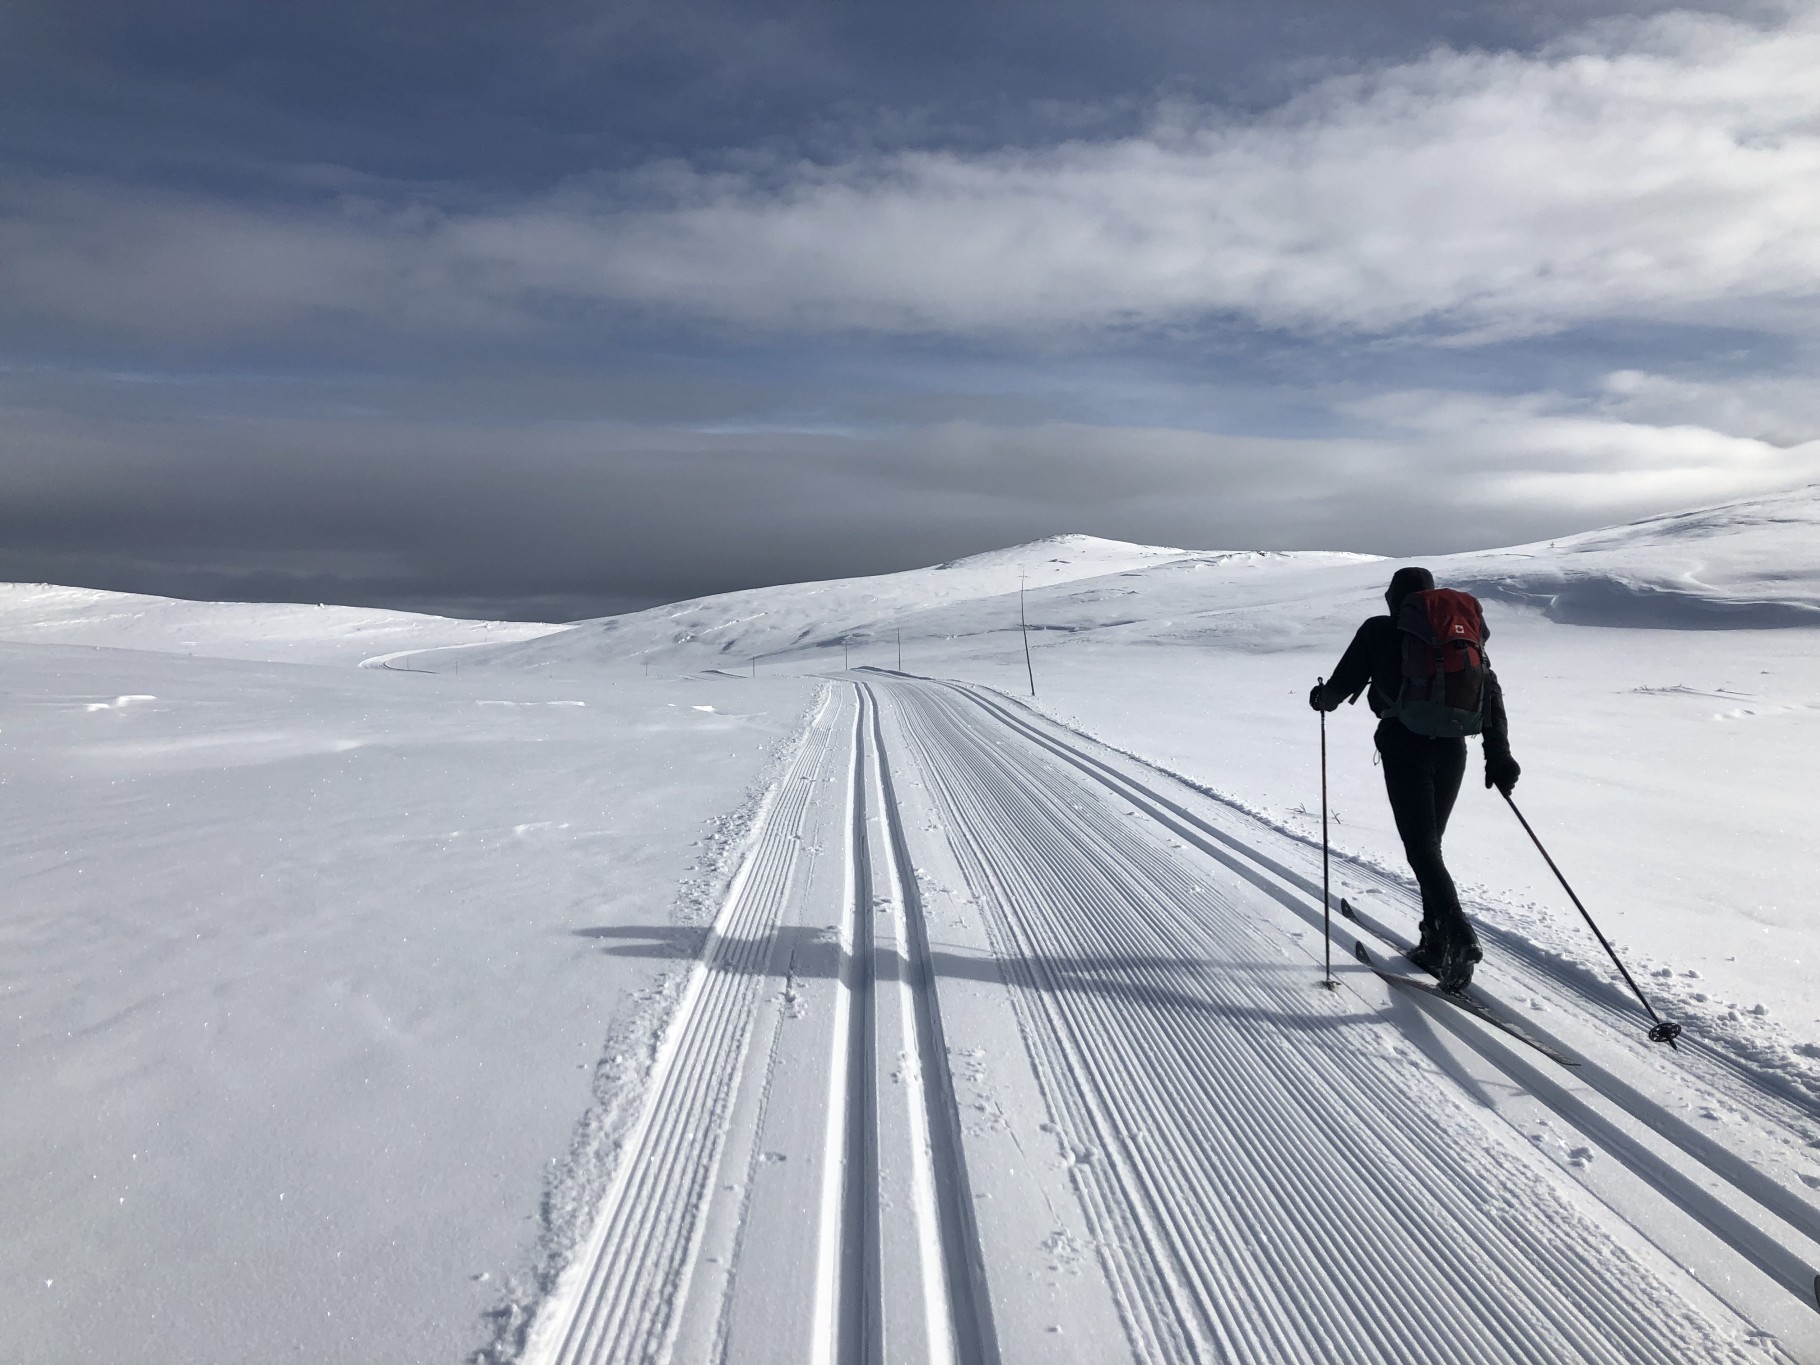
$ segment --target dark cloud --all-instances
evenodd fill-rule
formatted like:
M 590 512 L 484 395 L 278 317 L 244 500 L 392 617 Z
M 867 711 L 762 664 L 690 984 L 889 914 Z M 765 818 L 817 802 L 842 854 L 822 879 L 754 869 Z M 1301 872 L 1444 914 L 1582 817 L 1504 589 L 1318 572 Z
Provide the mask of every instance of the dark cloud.
M 1439 7 L 1412 0 L 1209 3 L 1205 0 L 999 0 L 937 0 L 915 5 L 832 6 L 816 0 L 619 0 L 608 6 L 571 0 L 303 0 L 251 5 L 219 0 L 11 0 L 0 12 L 0 148 L 38 169 L 228 179 L 327 164 L 383 177 L 531 187 L 574 173 L 779 141 L 798 147 L 866 140 L 909 145 L 994 146 L 1069 130 L 1100 133 L 1137 119 L 1160 92 L 1251 108 L 1275 101 L 1319 72 L 1417 56 L 1434 45 L 1528 49 L 1599 17 L 1666 12 L 1670 0 L 1542 0 L 1518 6 L 1479 0 Z M 1778 8 L 1750 0 L 1702 6 L 1745 14 Z
M 764 582 L 886 572 L 1067 530 L 1213 548 L 1468 549 L 1592 524 L 1812 472 L 1815 413 L 1789 376 L 1804 373 L 1812 316 L 1787 283 L 1811 276 L 1812 257 L 1761 231 L 1731 275 L 1709 253 L 1640 270 L 1608 202 L 1559 201 L 1581 235 L 1493 237 L 1529 203 L 1550 203 L 1477 149 L 1560 179 L 1610 194 L 1612 176 L 1555 177 L 1562 142 L 1589 143 L 1580 124 L 1530 142 L 1522 105 L 1478 97 L 1501 77 L 1511 92 L 1535 87 L 1501 57 L 1432 59 L 1436 47 L 1533 52 L 1594 20 L 1629 21 L 1670 9 L 1656 0 L 1546 0 L 1531 5 L 22 0 L 0 7 L 0 576 L 209 597 L 356 601 L 475 615 L 570 618 Z M 1323 76 L 1415 60 L 1379 94 L 1417 129 L 1384 157 L 1390 175 L 1427 166 L 1432 187 L 1483 164 L 1498 172 L 1447 250 L 1422 240 L 1429 217 L 1292 174 L 1386 150 L 1372 119 L 1346 120 L 1375 87 L 1316 85 Z M 1750 217 L 1747 190 L 1785 205 L 1806 191 L 1777 171 L 1799 138 L 1783 129 L 1659 180 L 1695 197 L 1651 220 L 1671 249 L 1700 241 L 1686 203 Z M 1704 116 L 1658 71 L 1634 127 Z M 1249 216 L 1211 250 L 1209 187 Z M 1503 339 L 1415 334 L 1440 314 Z M 1435 156 L 1444 135 L 1485 113 L 1480 136 Z M 1629 135 L 1613 134 L 1600 165 L 1631 166 Z
M 93 416 L 16 406 L 0 413 L 0 576 L 188 596 L 357 602 L 491 616 L 576 618 L 736 587 L 896 570 L 1065 531 L 1204 548 L 1343 548 L 1388 553 L 1437 552 L 1567 533 L 1679 500 L 1698 501 L 1713 462 L 1741 453 L 1756 462 L 1756 487 L 1820 474 L 1820 444 L 1784 452 L 1714 437 L 1662 455 L 1644 429 L 1609 420 L 1593 434 L 1522 405 L 1446 412 L 1411 404 L 1430 425 L 1392 441 L 1211 436 L 1197 431 L 1052 423 L 997 427 L 959 421 L 868 433 L 712 432 L 601 422 L 464 423 L 355 418 Z M 1484 452 L 1463 462 L 1462 443 Z

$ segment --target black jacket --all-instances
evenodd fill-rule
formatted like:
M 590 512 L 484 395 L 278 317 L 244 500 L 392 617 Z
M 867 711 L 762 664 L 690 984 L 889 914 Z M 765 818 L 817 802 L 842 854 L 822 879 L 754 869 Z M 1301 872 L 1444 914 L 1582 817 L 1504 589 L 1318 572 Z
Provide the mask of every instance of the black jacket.
M 1326 680 L 1324 700 L 1330 710 L 1343 700 L 1351 701 L 1369 688 L 1367 700 L 1374 714 L 1384 719 L 1394 708 L 1402 677 L 1402 637 L 1394 617 L 1384 615 L 1367 618 L 1360 626 L 1331 676 Z M 1510 755 L 1506 714 L 1501 688 L 1487 656 L 1482 705 L 1482 731 L 1487 757 Z

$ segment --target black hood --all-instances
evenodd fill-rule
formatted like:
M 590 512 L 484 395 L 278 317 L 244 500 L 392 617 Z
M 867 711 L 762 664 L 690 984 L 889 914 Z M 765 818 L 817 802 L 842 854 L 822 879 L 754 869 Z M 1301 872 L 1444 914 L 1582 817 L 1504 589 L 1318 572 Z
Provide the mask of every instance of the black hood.
M 1397 615 L 1403 602 L 1411 593 L 1433 589 L 1436 582 L 1431 572 L 1424 567 L 1408 566 L 1397 570 L 1391 580 L 1385 596 L 1392 617 Z

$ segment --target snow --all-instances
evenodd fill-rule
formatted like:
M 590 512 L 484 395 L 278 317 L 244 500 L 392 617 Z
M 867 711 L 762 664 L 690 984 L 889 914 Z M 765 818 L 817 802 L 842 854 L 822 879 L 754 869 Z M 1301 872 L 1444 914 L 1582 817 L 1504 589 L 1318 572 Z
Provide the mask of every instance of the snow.
M 0 584 L 0 641 L 103 646 L 245 660 L 308 662 L 330 664 L 363 661 L 377 667 L 382 659 L 432 646 L 456 646 L 526 640 L 561 628 L 548 624 L 458 620 L 394 611 L 315 604 L 212 603 L 39 584 Z
M 763 785 L 772 748 L 793 730 L 814 685 L 780 681 L 747 687 L 737 720 L 688 708 L 715 683 L 608 684 L 550 696 L 497 679 L 480 686 L 423 674 L 185 657 L 132 649 L 4 644 L 0 763 L 9 810 L 0 952 L 0 999 L 8 1026 L 0 1111 L 6 1358 L 35 1361 L 453 1360 L 472 1349 L 508 1281 L 535 1274 L 540 1202 L 574 1161 L 590 1167 L 616 1128 L 677 975 L 672 965 L 605 952 L 630 925 L 671 932 L 712 910 L 717 849 L 737 836 L 740 809 Z M 325 652 L 353 658 L 364 644 L 327 639 Z
M 1549 619 L 1574 624 L 1667 628 L 1812 626 L 1820 622 L 1820 568 L 1813 549 L 1820 531 L 1820 502 L 1811 489 L 1647 519 L 1638 523 L 1484 555 L 1462 556 L 1454 579 L 1483 596 L 1538 606 Z
M 1500 799 L 1469 780 L 1448 835 L 1449 860 L 1487 940 L 1482 990 L 1582 1061 L 1571 1073 L 1445 1005 L 1421 1006 L 1351 962 L 1348 924 L 1335 937 L 1339 992 L 1321 992 L 1318 721 L 1305 702 L 1395 567 L 1365 555 L 1198 552 L 1067 536 L 903 574 L 751 590 L 570 626 L 459 622 L 351 608 L 188 603 L 35 585 L 0 585 L 0 774 L 14 817 L 1 850 L 0 994 L 14 1043 L 0 1055 L 0 1278 L 11 1354 L 30 1360 L 452 1360 L 477 1350 L 534 1360 L 843 1359 L 867 1303 L 903 1358 L 1101 1359 L 1451 1359 L 1423 1314 L 1453 1314 L 1473 1359 L 1820 1359 L 1811 1272 L 1820 1262 L 1820 999 L 1809 984 L 1820 935 L 1808 907 L 1820 819 L 1820 489 L 1809 488 L 1532 545 L 1420 561 L 1484 598 L 1523 777 L 1515 797 L 1658 1008 L 1688 1029 L 1682 1053 L 1653 1048 L 1608 961 Z M 1326 718 L 1336 888 L 1404 933 L 1413 901 L 1359 707 Z M 1359 1297 L 1409 1308 L 1380 1322 L 1356 1311 Z
M 718 662 L 738 674 L 754 659 L 770 669 L 839 657 L 843 639 L 856 647 L 875 645 L 897 630 L 976 629 L 980 604 L 1001 615 L 1004 595 L 1016 596 L 1022 578 L 1033 591 L 1193 559 L 1191 553 L 1166 547 L 1132 545 L 1083 535 L 1063 535 L 1021 546 L 900 573 L 745 591 L 696 599 L 570 627 L 516 650 L 487 650 L 486 665 L 545 668 L 584 664 L 645 664 L 704 668 Z M 427 656 L 426 666 L 461 667 L 465 661 Z

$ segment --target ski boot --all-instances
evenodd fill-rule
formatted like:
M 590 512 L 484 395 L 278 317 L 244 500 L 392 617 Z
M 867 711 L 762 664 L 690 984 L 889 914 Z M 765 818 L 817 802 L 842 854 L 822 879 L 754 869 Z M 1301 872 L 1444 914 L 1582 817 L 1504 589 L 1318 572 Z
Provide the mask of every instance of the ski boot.
M 1470 985 L 1476 964 L 1482 960 L 1482 951 L 1475 935 L 1468 932 L 1465 936 L 1450 939 L 1438 953 L 1438 963 L 1433 973 L 1441 990 L 1451 993 L 1463 992 Z
M 1421 923 L 1418 943 L 1406 955 L 1409 961 L 1422 971 L 1438 977 L 1443 955 L 1439 934 L 1432 922 L 1425 918 Z
M 1439 944 L 1432 937 L 1424 935 L 1417 945 L 1411 948 L 1407 954 L 1408 960 L 1419 969 L 1431 975 L 1439 977 L 1444 955 Z

